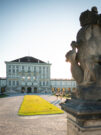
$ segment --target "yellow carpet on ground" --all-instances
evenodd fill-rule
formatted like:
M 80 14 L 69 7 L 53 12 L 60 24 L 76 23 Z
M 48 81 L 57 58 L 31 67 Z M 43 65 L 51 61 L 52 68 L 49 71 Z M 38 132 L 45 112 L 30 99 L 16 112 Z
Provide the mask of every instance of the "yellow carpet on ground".
M 49 103 L 49 102 L 45 100 L 39 96 L 35 95 L 28 95 L 24 96 L 24 98 L 18 113 L 18 115 L 39 115 L 44 114 L 42 115 L 47 114 L 54 114 L 65 113 L 63 111 L 54 105 Z

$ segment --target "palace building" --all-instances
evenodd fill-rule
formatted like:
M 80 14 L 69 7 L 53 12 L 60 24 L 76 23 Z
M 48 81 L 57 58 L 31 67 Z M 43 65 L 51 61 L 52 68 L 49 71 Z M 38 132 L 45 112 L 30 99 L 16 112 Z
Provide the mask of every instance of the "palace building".
M 20 58 L 10 61 L 6 61 L 6 77 L 0 77 L 0 93 L 22 93 L 51 93 L 53 88 L 54 89 L 56 90 L 59 89 L 65 89 L 65 91 L 70 90 L 72 90 L 71 91 L 75 89 L 77 85 L 76 86 L 76 81 L 72 79 L 71 80 L 65 79 L 50 79 L 51 64 L 49 62 L 47 63 L 41 60 L 35 58 L 33 57 L 27 56 L 25 57 Z
M 73 90 L 77 87 L 76 81 L 73 79 L 68 80 L 70 79 L 51 79 L 51 87 L 55 89 L 55 90 L 59 88 L 59 89 L 63 89 L 72 91 Z
M 50 87 L 50 70 L 51 64 L 35 58 L 33 57 L 27 56 L 25 57 L 24 57 L 10 61 L 6 61 L 6 88 L 7 92 L 25 92 L 29 93 L 31 92 L 33 93 L 48 92 L 51 90 Z

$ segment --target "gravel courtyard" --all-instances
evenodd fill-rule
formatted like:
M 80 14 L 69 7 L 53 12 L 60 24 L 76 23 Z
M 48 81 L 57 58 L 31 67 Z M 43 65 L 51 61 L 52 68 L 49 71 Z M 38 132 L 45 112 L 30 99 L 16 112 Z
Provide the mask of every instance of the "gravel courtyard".
M 13 96 L 4 98 L 0 98 L 0 135 L 66 135 L 67 130 L 66 123 L 66 113 L 62 114 L 50 115 L 46 115 L 28 116 L 18 116 L 17 113 L 22 102 L 24 95 L 15 95 L 17 96 Z M 55 96 L 47 95 L 40 95 L 40 96 L 53 104 L 54 104 L 59 107 L 59 103 L 62 101 L 60 99 L 56 99 L 56 97 Z

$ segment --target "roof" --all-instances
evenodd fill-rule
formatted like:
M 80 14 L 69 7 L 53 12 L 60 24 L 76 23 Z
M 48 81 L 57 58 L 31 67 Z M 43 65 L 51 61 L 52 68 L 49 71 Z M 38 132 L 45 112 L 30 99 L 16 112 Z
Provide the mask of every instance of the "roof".
M 59 78 L 61 79 L 57 78 L 59 79 L 54 78 L 50 80 L 53 81 L 76 81 L 73 79 L 65 79 Z
M 0 77 L 0 80 L 6 80 L 6 77 Z
M 11 62 L 26 62 L 29 63 L 27 62 L 32 63 L 47 63 L 43 61 L 33 57 L 27 56 L 26 56 L 24 57 L 10 61 Z

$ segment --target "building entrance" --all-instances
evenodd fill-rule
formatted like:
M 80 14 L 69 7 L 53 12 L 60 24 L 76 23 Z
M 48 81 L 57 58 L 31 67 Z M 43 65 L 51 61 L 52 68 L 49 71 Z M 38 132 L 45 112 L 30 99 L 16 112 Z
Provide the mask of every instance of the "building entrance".
M 26 92 L 25 91 L 25 87 L 22 87 L 21 92 L 22 93 Z
M 32 92 L 32 88 L 30 87 L 27 88 L 27 93 L 31 93 Z
M 37 87 L 34 87 L 34 93 L 37 93 Z
M 5 87 L 1 87 L 1 93 L 3 94 L 5 91 Z

